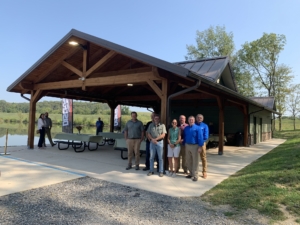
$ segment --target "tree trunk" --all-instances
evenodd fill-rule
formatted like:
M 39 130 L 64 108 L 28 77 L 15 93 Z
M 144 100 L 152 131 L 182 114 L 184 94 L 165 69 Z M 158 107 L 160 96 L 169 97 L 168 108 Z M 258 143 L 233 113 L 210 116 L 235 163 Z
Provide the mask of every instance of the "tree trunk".
M 274 113 L 273 116 L 273 130 L 276 131 L 276 118 Z
M 295 121 L 296 121 L 296 117 L 294 115 L 294 130 L 296 130 Z

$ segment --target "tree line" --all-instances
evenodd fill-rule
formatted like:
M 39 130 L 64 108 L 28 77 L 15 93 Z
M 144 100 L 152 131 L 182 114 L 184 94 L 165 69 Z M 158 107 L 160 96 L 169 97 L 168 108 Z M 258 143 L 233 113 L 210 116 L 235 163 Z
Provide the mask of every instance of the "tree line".
M 215 57 L 222 56 L 229 56 L 232 69 L 239 93 L 247 97 L 251 97 L 258 96 L 258 97 L 269 96 L 275 97 L 275 103 L 276 109 L 281 115 L 287 111 L 291 112 L 295 122 L 296 117 L 300 112 L 300 84 L 292 84 L 293 75 L 292 74 L 292 68 L 279 61 L 280 54 L 284 49 L 286 42 L 286 38 L 284 34 L 265 33 L 259 38 L 250 42 L 245 42 L 240 49 L 236 50 L 232 32 L 226 32 L 225 26 L 210 26 L 207 30 L 196 32 L 196 45 L 186 45 L 187 51 L 186 60 L 192 60 Z M 279 116 L 279 130 L 281 130 L 281 116 Z M 273 119 L 276 119 L 274 114 Z
M 82 102 L 77 101 L 73 101 L 73 113 L 75 114 L 90 115 L 110 115 L 110 110 L 109 106 L 105 103 Z M 0 112 L 7 113 L 29 113 L 29 102 L 27 103 L 13 103 L 7 102 L 4 100 L 0 100 Z M 46 112 L 48 112 L 51 114 L 61 114 L 62 112 L 62 102 L 60 101 L 45 101 L 41 102 L 36 103 L 36 111 L 38 114 Z M 129 107 L 127 106 L 121 106 L 122 115 L 128 115 L 130 114 Z

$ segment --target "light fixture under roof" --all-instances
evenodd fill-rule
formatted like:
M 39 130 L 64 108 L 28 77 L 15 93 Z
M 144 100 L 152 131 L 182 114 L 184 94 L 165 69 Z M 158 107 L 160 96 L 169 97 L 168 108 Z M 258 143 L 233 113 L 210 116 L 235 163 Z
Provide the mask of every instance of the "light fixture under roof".
M 128 82 L 127 86 L 133 86 L 133 84 L 129 83 Z
M 70 45 L 74 45 L 74 46 L 78 45 L 78 42 L 72 41 L 69 42 Z

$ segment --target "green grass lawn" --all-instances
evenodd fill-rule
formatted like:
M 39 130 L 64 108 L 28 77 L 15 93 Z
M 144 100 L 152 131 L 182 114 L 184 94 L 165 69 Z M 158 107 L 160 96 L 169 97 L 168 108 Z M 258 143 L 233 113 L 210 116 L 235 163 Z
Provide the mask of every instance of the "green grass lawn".
M 204 200 L 216 205 L 230 205 L 238 210 L 257 209 L 261 214 L 269 216 L 273 221 L 286 219 L 283 212 L 279 209 L 281 205 L 285 206 L 287 211 L 296 217 L 296 221 L 300 223 L 300 130 L 290 131 L 275 132 L 275 138 L 285 138 L 287 141 L 230 177 L 206 193 L 202 197 Z

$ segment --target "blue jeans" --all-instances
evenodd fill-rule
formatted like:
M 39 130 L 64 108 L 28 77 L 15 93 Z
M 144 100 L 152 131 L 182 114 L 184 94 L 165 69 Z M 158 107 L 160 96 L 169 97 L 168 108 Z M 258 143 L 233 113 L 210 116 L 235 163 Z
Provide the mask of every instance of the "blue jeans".
M 146 158 L 145 162 L 146 168 L 150 168 L 150 142 L 147 141 L 146 144 Z M 155 159 L 157 163 L 157 168 L 159 168 L 159 162 L 157 152 L 155 155 Z
M 159 142 L 157 142 L 157 144 L 150 143 L 150 172 L 154 172 L 154 159 L 156 154 L 158 155 L 159 171 L 159 173 L 163 173 L 163 140 Z

